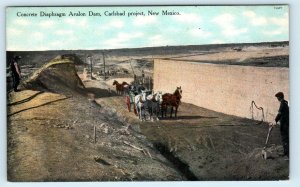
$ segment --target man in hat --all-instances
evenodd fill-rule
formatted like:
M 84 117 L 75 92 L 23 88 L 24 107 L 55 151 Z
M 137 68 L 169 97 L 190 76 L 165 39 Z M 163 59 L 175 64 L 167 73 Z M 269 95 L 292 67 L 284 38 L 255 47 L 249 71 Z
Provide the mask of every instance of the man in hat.
M 15 92 L 20 91 L 17 88 L 20 82 L 21 76 L 21 71 L 18 63 L 21 58 L 21 56 L 13 56 L 15 57 L 11 60 L 10 64 L 10 68 L 12 72 L 13 84 L 13 88 Z
M 275 119 L 276 123 L 279 121 L 280 123 L 280 128 L 281 136 L 284 152 L 282 156 L 286 156 L 289 157 L 289 108 L 288 103 L 285 99 L 284 101 L 284 94 L 281 92 L 279 92 L 276 94 L 275 95 L 280 103 L 280 107 L 279 108 L 278 113 Z

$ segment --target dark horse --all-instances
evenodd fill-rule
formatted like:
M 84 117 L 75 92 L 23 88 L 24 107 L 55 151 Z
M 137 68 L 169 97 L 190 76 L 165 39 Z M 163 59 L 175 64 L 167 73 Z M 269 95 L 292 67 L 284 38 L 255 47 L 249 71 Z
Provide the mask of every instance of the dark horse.
M 118 81 L 114 80 L 113 85 L 117 86 L 116 87 L 116 90 L 117 94 L 122 94 L 124 91 L 126 86 L 127 87 L 129 84 L 126 82 L 121 83 L 123 84 L 118 83 Z
M 174 107 L 175 109 L 175 118 L 177 118 L 177 113 L 181 98 L 182 98 L 182 91 L 181 87 L 182 86 L 178 87 L 177 88 L 173 94 L 167 93 L 162 95 L 162 100 L 163 100 L 161 104 L 161 111 L 162 117 L 166 117 L 167 109 L 170 105 L 171 108 L 171 111 L 170 118 L 172 117 L 173 109 Z

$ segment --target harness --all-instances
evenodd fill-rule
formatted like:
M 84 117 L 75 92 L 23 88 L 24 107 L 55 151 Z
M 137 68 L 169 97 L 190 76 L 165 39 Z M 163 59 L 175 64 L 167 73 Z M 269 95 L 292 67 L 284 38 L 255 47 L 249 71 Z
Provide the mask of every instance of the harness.
M 159 102 L 156 100 L 156 96 L 157 94 L 158 93 L 154 94 L 151 100 L 153 102 Z
M 146 102 L 142 100 L 142 96 L 139 97 L 139 102 L 142 103 Z

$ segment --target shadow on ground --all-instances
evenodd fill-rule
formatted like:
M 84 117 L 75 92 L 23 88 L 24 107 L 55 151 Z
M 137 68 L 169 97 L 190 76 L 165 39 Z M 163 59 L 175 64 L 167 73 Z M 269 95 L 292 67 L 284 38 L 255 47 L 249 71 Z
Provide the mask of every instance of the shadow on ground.
M 110 91 L 106 89 L 102 89 L 93 87 L 88 87 L 90 88 L 85 88 L 85 90 L 86 92 L 94 94 L 95 98 L 102 98 L 109 97 L 120 96 L 114 91 L 110 90 Z
M 196 116 L 178 116 L 175 118 L 176 117 L 169 118 L 171 117 L 164 118 L 160 118 L 160 120 L 192 120 L 205 118 L 209 119 L 210 118 L 214 119 L 212 118 L 217 118 L 219 117 L 208 116 L 204 116 L 198 115 Z

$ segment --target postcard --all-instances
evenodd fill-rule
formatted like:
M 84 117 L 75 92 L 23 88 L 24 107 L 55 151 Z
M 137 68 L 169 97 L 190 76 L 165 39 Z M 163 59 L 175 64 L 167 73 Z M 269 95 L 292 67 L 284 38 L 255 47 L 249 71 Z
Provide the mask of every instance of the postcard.
M 6 12 L 7 150 L 7 180 L 13 182 L 110 181 L 228 181 L 289 180 L 289 174 L 289 5 L 277 5 L 191 6 L 101 6 L 7 7 Z

